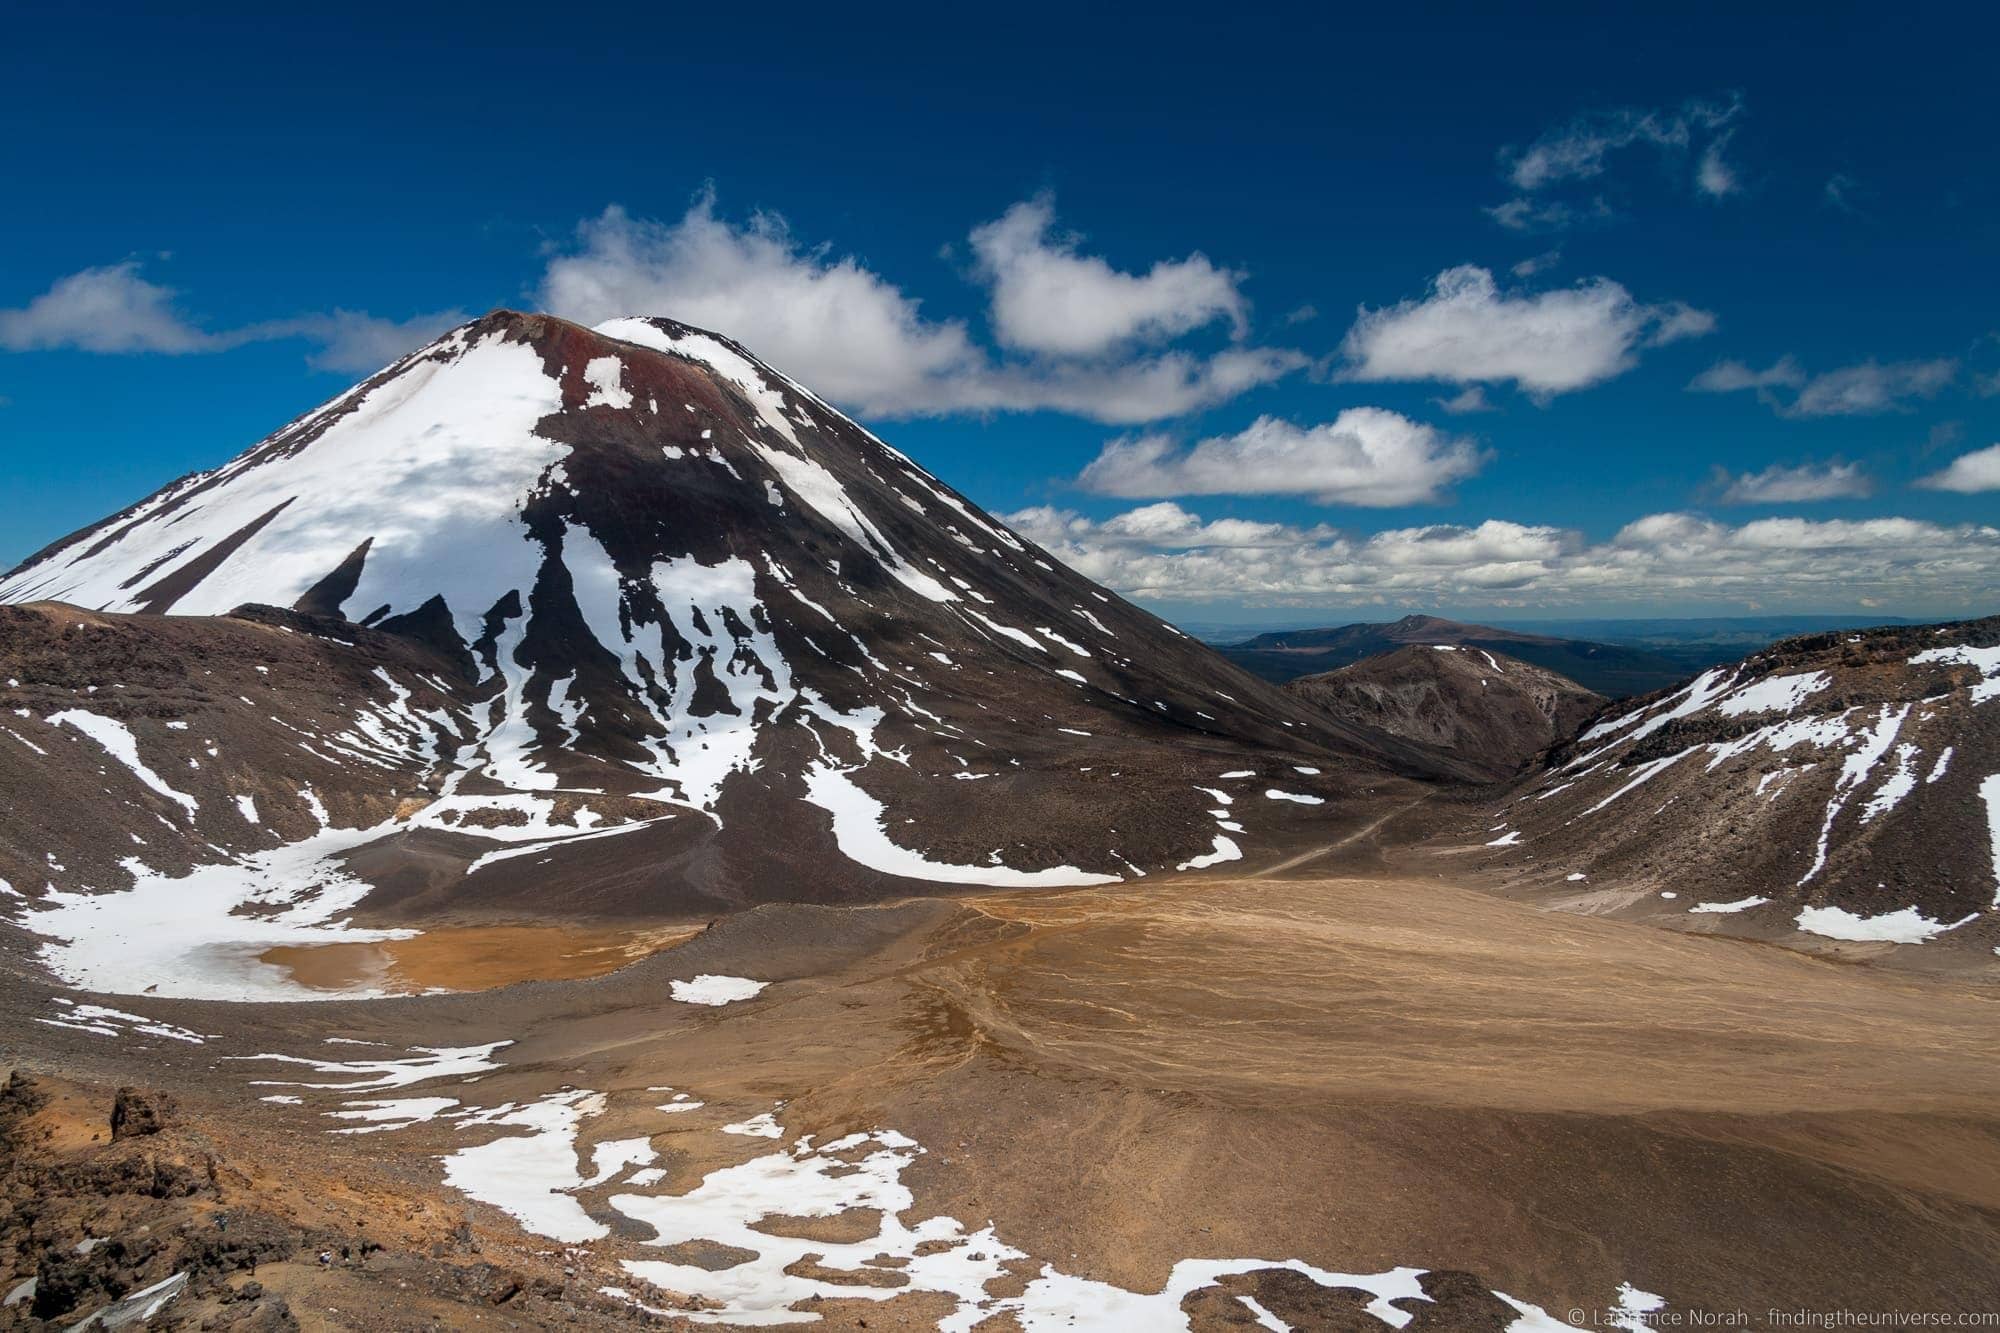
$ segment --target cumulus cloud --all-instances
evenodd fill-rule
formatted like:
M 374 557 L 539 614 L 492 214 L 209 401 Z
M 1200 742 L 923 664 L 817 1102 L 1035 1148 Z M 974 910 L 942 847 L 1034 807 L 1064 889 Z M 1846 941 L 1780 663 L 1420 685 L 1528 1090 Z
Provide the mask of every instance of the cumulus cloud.
M 1384 409 L 1360 407 L 1343 410 L 1332 422 L 1306 427 L 1265 415 L 1237 434 L 1207 438 L 1187 450 L 1159 435 L 1109 442 L 1078 478 L 1080 486 L 1097 493 L 1130 498 L 1222 494 L 1306 494 L 1325 504 L 1386 507 L 1438 501 L 1441 490 L 1478 471 L 1484 456 L 1471 442 L 1447 436 L 1433 427 Z
M 1723 483 L 1720 498 L 1725 504 L 1768 504 L 1814 502 L 1843 498 L 1864 498 L 1873 493 L 1873 484 L 1859 464 L 1836 462 L 1822 464 L 1806 464 L 1793 467 L 1773 465 L 1758 472 L 1730 475 L 1720 470 L 1718 480 Z
M 1323 524 L 1310 527 L 1228 518 L 1206 521 L 1168 500 L 1134 509 L 1103 521 L 1092 520 L 1072 510 L 1044 506 L 1025 509 L 1007 517 L 1011 527 L 1046 546 L 1082 539 L 1117 546 L 1181 549 L 1217 547 L 1240 549 L 1281 547 L 1333 538 L 1335 531 Z
M 923 399 L 931 382 L 965 372 L 980 360 L 962 322 L 925 320 L 918 303 L 850 256 L 836 257 L 796 242 L 782 217 L 761 212 L 739 226 L 717 216 L 713 192 L 703 192 L 676 223 L 635 218 L 616 205 L 578 227 L 578 248 L 551 257 L 541 280 L 540 303 L 555 314 L 590 324 L 625 315 L 662 315 L 726 334 L 831 397 L 866 404 L 875 410 Z
M 1143 276 L 1117 271 L 1101 258 L 1077 253 L 1078 238 L 1052 235 L 1055 219 L 1053 201 L 1046 194 L 1013 205 L 998 219 L 975 228 L 969 237 L 980 275 L 990 288 L 992 329 L 1000 342 L 1008 347 L 1067 356 L 1092 356 L 1130 342 L 1167 340 L 1219 320 L 1228 320 L 1239 339 L 1247 332 L 1247 303 L 1238 289 L 1244 275 L 1217 267 L 1199 252 L 1179 261 L 1158 261 Z
M 229 344 L 193 324 L 174 308 L 175 291 L 142 278 L 137 260 L 88 269 L 61 278 L 22 308 L 0 310 L 0 347 L 15 351 L 69 348 L 100 353 L 154 352 L 172 354 L 210 351 Z
M 800 243 L 780 216 L 763 212 L 738 225 L 718 214 L 713 193 L 704 191 L 677 222 L 637 219 L 616 206 L 580 226 L 575 246 L 550 256 L 540 286 L 540 301 L 552 312 L 590 324 L 628 313 L 663 315 L 726 334 L 833 400 L 870 416 L 904 417 L 970 412 L 1056 410 L 1118 425 L 1153 421 L 1209 407 L 1306 367 L 1310 359 L 1295 350 L 1236 345 L 1207 356 L 1177 349 L 1134 352 L 1117 344 L 1168 337 L 1207 306 L 1206 320 L 1238 317 L 1240 302 L 1214 308 L 1224 288 L 1195 281 L 1194 259 L 1165 267 L 1171 276 L 1161 282 L 1120 274 L 1039 231 L 1038 247 L 1019 248 L 1019 218 L 1006 255 L 1013 334 L 1033 347 L 1062 341 L 1034 310 L 1033 294 L 1061 286 L 1050 274 L 1087 271 L 1097 279 L 1093 323 L 1070 342 L 1100 355 L 1063 355 L 1047 349 L 1024 359 L 999 359 L 977 343 L 963 321 L 927 319 L 914 298 L 855 258 Z
M 1121 516 L 1097 521 L 1063 511 L 1042 510 L 1009 516 L 1018 527 L 1080 572 L 1136 597 L 1182 602 L 1230 599 L 1268 605 L 1479 604 L 1559 607 L 1657 602 L 1816 607 L 1888 604 L 1952 608 L 1989 597 L 2000 576 L 2000 528 L 1975 524 L 1945 525 L 1904 518 L 1823 521 L 1776 517 L 1735 526 L 1690 513 L 1657 513 L 1628 524 L 1607 541 L 1589 542 L 1573 531 L 1494 519 L 1475 525 L 1433 525 L 1358 536 L 1294 532 L 1265 544 L 1233 545 L 1134 538 Z M 1172 527 L 1198 533 L 1207 526 L 1198 515 L 1176 510 Z
M 1923 488 L 1967 494 L 2000 491 L 2000 443 L 1958 456 L 1944 469 L 1921 479 L 1915 484 Z
M 1795 359 L 1786 355 L 1761 372 L 1733 359 L 1719 362 L 1693 379 L 1687 387 L 1694 392 L 1755 392 L 1760 400 L 1780 414 L 1793 417 L 1868 415 L 1907 410 L 1910 400 L 1932 397 L 1955 378 L 1959 365 L 1953 358 L 1886 363 L 1871 360 L 1809 377 Z
M 1637 349 L 1705 334 L 1714 328 L 1714 316 L 1680 303 L 1641 305 L 1622 285 L 1601 276 L 1571 287 L 1536 293 L 1501 291 L 1490 270 L 1465 264 L 1439 273 L 1426 296 L 1380 309 L 1362 308 L 1344 341 L 1345 377 L 1360 380 L 1439 380 L 1461 384 L 1510 382 L 1531 395 L 1544 397 L 1585 388 L 1617 376 L 1635 366 Z
M 455 309 L 397 322 L 346 309 L 218 331 L 205 330 L 175 307 L 175 291 L 142 278 L 137 260 L 92 268 L 62 278 L 22 308 L 0 310 L 0 347 L 15 351 L 69 349 L 104 354 L 157 353 L 176 355 L 219 352 L 251 343 L 299 339 L 315 346 L 307 361 L 316 369 L 353 373 L 373 372 L 467 318 Z
M 1310 365 L 1312 359 L 1289 349 L 1232 348 L 1204 357 L 1177 351 L 1110 364 L 1042 364 L 991 368 L 943 388 L 931 406 L 905 414 L 935 414 L 948 411 L 1056 410 L 1110 424 L 1135 424 L 1179 416 L 1229 401 Z

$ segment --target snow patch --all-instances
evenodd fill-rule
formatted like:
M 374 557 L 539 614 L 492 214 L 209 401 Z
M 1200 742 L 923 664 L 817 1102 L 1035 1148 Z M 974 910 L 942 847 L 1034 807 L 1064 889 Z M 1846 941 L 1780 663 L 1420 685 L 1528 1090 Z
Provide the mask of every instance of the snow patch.
M 622 385 L 623 363 L 620 357 L 613 355 L 591 359 L 584 368 L 583 377 L 591 391 L 585 402 L 584 407 L 605 406 L 620 409 L 631 407 L 634 398 Z
M 580 1120 L 603 1111 L 603 1095 L 574 1089 L 553 1094 L 528 1105 L 469 1119 L 466 1123 L 526 1128 L 528 1135 L 503 1137 L 455 1151 L 443 1158 L 445 1183 L 472 1198 L 504 1210 L 530 1231 L 567 1244 L 577 1244 L 609 1236 L 609 1227 L 591 1218 L 570 1192 L 587 1184 L 578 1167 L 576 1136 Z
M 753 998 L 769 984 L 740 977 L 702 973 L 689 980 L 673 980 L 670 987 L 672 998 L 685 1003 L 717 1007 Z
M 1879 941 L 1904 944 L 1921 944 L 1937 935 L 1963 925 L 1974 919 L 1972 915 L 1952 923 L 1942 923 L 1929 918 L 1914 906 L 1897 911 L 1873 916 L 1861 916 L 1837 907 L 1803 907 L 1796 916 L 1796 923 L 1801 931 L 1844 941 Z
M 1212 851 L 1194 857 L 1178 865 L 1177 870 L 1184 871 L 1204 869 L 1215 865 L 1242 859 L 1242 853 L 1237 843 L 1223 834 L 1217 834 L 1212 838 Z
M 1002 865 L 971 866 L 935 861 L 893 842 L 884 828 L 884 804 L 861 788 L 847 770 L 822 761 L 807 769 L 805 799 L 832 814 L 834 838 L 842 853 L 855 862 L 885 874 L 936 883 L 973 884 L 1000 887 L 1056 887 L 1120 883 L 1121 876 L 1089 872 L 1073 866 L 1060 865 L 1038 870 L 1018 870 Z
M 1719 703 L 1716 710 L 1723 715 L 1733 717 L 1755 712 L 1794 711 L 1812 695 L 1826 689 L 1831 679 L 1824 671 L 1802 674 L 1767 677 L 1732 692 Z
M 1986 808 L 1990 846 L 1996 883 L 1994 903 L 1996 909 L 2000 909 L 2000 774 L 1985 778 L 1980 785 L 1979 792 Z
M 45 720 L 53 725 L 66 725 L 89 738 L 122 764 L 144 785 L 182 806 L 191 820 L 198 813 L 199 805 L 195 798 L 170 786 L 140 758 L 136 740 L 128 727 L 118 720 L 78 709 L 71 709 L 52 714 Z
M 1948 663 L 1971 666 L 1981 673 L 1982 679 L 1974 684 L 1970 691 L 1972 704 L 1977 705 L 2000 697 L 2000 646 L 1982 647 L 1961 645 L 1951 647 L 1925 650 L 1910 658 L 1910 664 Z

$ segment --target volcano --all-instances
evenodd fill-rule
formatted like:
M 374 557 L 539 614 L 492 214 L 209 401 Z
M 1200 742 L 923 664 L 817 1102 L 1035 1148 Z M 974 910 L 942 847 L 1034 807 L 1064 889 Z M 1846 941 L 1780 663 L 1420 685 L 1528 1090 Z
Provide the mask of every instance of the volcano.
M 1452 769 L 1433 748 L 1330 717 L 1250 677 L 1175 629 L 1064 568 L 863 428 L 727 339 L 661 319 L 616 319 L 593 330 L 547 316 L 499 311 L 452 331 L 214 470 L 193 475 L 35 555 L 0 581 L 0 668 L 14 759 L 0 779 L 15 809 L 0 849 L 0 880 L 52 910 L 29 927 L 71 939 L 122 929 L 182 929 L 196 901 L 277 937 L 359 915 L 382 925 L 448 911 L 572 914 L 701 912 L 763 900 L 848 901 L 937 885 L 1091 885 L 1242 859 L 1261 840 L 1283 842 L 1385 785 Z M 1283 777 L 1231 800 L 1223 773 Z
M 1608 701 L 1567 678 L 1499 652 L 1445 644 L 1410 645 L 1330 672 L 1297 678 L 1285 684 L 1286 691 L 1332 714 L 1425 742 L 1458 757 L 1478 777 L 1490 781 L 1514 776 L 1558 742 L 1570 740 Z

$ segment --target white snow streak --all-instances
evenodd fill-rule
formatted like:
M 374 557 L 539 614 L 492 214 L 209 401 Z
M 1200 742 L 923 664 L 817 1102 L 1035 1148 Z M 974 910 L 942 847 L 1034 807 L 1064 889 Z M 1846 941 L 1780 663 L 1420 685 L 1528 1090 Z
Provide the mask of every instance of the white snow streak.
M 191 819 L 198 813 L 199 805 L 195 798 L 172 787 L 140 759 L 136 740 L 127 726 L 118 720 L 78 709 L 71 709 L 52 714 L 46 720 L 51 724 L 68 726 L 91 739 L 128 769 L 145 786 L 181 805 Z

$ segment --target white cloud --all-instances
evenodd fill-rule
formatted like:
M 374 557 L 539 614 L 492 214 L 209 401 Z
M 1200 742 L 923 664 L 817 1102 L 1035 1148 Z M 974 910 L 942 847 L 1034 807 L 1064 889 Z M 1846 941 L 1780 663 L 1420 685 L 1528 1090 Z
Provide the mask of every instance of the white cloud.
M 1719 199 L 1740 192 L 1742 187 L 1736 170 L 1723 156 L 1734 131 L 1716 136 L 1703 151 L 1697 165 L 1695 179 L 1697 189 L 1706 196 Z
M 1503 177 L 1519 193 L 1483 210 L 1501 226 L 1518 232 L 1552 231 L 1615 216 L 1605 194 L 1618 192 L 1600 185 L 1588 197 L 1562 197 L 1562 187 L 1606 178 L 1613 158 L 1632 149 L 1650 149 L 1704 197 L 1718 200 L 1743 192 L 1741 173 L 1727 155 L 1743 105 L 1738 95 L 1723 101 L 1691 100 L 1674 109 L 1617 108 L 1587 112 L 1543 134 L 1525 148 L 1508 147 L 1499 153 Z
M 1510 270 L 1514 277 L 1525 279 L 1553 268 L 1560 263 L 1562 256 L 1561 249 L 1552 249 L 1515 263 Z
M 1682 154 L 1705 136 L 1712 136 L 1707 148 L 1721 168 L 1720 153 L 1729 136 L 1720 132 L 1742 111 L 1740 98 L 1723 102 L 1692 100 L 1675 109 L 1648 110 L 1624 108 L 1588 112 L 1541 136 L 1524 150 L 1502 150 L 1506 178 L 1518 189 L 1532 192 L 1565 181 L 1601 176 L 1611 155 L 1636 145 Z
M 981 278 L 990 286 L 992 331 L 1004 346 L 1063 356 L 1095 356 L 1132 342 L 1168 340 L 1218 320 L 1228 320 L 1239 339 L 1247 332 L 1247 303 L 1238 290 L 1243 274 L 1218 268 L 1199 252 L 1182 260 L 1157 262 L 1143 276 L 1119 272 L 1101 258 L 1078 254 L 1076 238 L 1050 235 L 1056 218 L 1051 197 L 1044 195 L 1014 204 L 998 219 L 975 228 L 969 237 Z
M 1719 362 L 1693 379 L 1687 387 L 1694 392 L 1754 391 L 1760 400 L 1783 416 L 1800 417 L 1877 414 L 1905 410 L 1910 399 L 1932 397 L 1955 378 L 1959 364 L 1951 358 L 1883 364 L 1872 360 L 1809 377 L 1795 359 L 1786 355 L 1761 372 L 1733 359 Z M 1796 390 L 1789 398 L 1775 391 Z
M 1642 305 L 1622 285 L 1601 276 L 1571 287 L 1538 293 L 1502 293 L 1489 270 L 1465 264 L 1439 273 L 1426 297 L 1375 310 L 1362 308 L 1342 347 L 1350 363 L 1345 377 L 1360 380 L 1437 380 L 1460 383 L 1511 381 L 1531 395 L 1547 396 L 1589 387 L 1618 375 L 1635 365 L 1637 348 L 1705 334 L 1714 328 L 1714 316 L 1678 303 Z
M 466 319 L 462 311 L 448 311 L 396 321 L 347 310 L 255 324 L 216 332 L 204 330 L 174 308 L 175 291 L 142 278 L 137 260 L 89 269 L 61 278 L 24 308 L 0 310 L 0 346 L 13 351 L 67 349 L 103 354 L 155 353 L 174 354 L 211 353 L 260 342 L 300 339 L 317 346 L 307 361 L 316 369 L 352 373 L 372 372 Z
M 1726 504 L 1770 504 L 1812 502 L 1843 498 L 1864 498 L 1873 493 L 1873 483 L 1858 463 L 1831 462 L 1826 464 L 1806 464 L 1794 467 L 1773 465 L 1758 472 L 1730 476 L 1724 472 L 1721 478 L 1725 483 L 1720 498 Z
M 1226 518 L 1207 522 L 1169 500 L 1137 508 L 1103 521 L 1092 520 L 1073 511 L 1045 506 L 1022 510 L 1007 517 L 1011 527 L 1046 546 L 1074 540 L 1091 540 L 1108 545 L 1179 549 L 1218 547 L 1243 549 L 1280 547 L 1332 538 L 1336 533 L 1325 525 L 1303 528 L 1286 524 Z
M 1967 494 L 2000 491 L 2000 443 L 1958 456 L 1943 470 L 1920 479 L 1916 484 L 1923 488 Z
M 672 224 L 636 218 L 615 207 L 580 226 L 576 247 L 550 257 L 539 290 L 544 309 L 589 324 L 623 314 L 662 315 L 725 334 L 824 395 L 869 416 L 904 417 L 968 412 L 1054 410 L 1115 424 L 1142 423 L 1214 406 L 1307 366 L 1310 358 L 1290 349 L 1235 346 L 1205 357 L 1177 349 L 1116 356 L 1041 356 L 1002 361 L 977 344 L 962 321 L 926 319 L 917 301 L 855 258 L 801 244 L 775 214 L 759 214 L 739 226 L 717 215 L 713 193 L 705 192 Z M 1122 327 L 1126 337 L 1160 336 L 1188 311 L 1127 304 L 1123 324 L 1100 317 L 1088 341 L 1101 345 L 1107 328 Z M 1057 260 L 1094 263 L 1057 249 Z
M 1786 412 L 1791 416 L 1865 415 L 1905 409 L 1906 399 L 1932 397 L 1956 376 L 1957 362 L 1950 358 L 1884 364 L 1870 361 L 1818 375 L 1806 383 Z
M 1553 200 L 1517 196 L 1499 204 L 1482 209 L 1497 223 L 1508 230 L 1520 232 L 1555 231 L 1583 223 L 1606 221 L 1614 215 L 1610 206 L 1601 196 L 1579 205 Z
M 1079 571 L 1132 596 L 1179 602 L 1226 600 L 1310 606 L 1468 604 L 1560 607 L 1679 603 L 1830 608 L 1878 604 L 1947 610 L 1989 597 L 2000 576 L 2000 529 L 1982 524 L 1945 525 L 1903 518 L 1827 522 L 1781 517 L 1734 526 L 1686 513 L 1654 514 L 1627 525 L 1609 540 L 1591 543 L 1573 531 L 1501 521 L 1390 530 L 1365 537 L 1292 531 L 1266 544 L 1228 545 L 1139 540 L 1126 531 L 1125 515 L 1101 521 L 1045 509 L 1011 516 L 1009 520 Z M 1173 526 L 1200 533 L 1206 526 L 1199 516 L 1176 509 Z
M 1795 388 L 1805 383 L 1805 373 L 1794 358 L 1786 355 L 1764 370 L 1758 371 L 1738 360 L 1726 360 L 1718 362 L 1696 376 L 1688 385 L 1689 391 L 1718 393 L 1748 390 L 1762 390 L 1777 387 Z
M 1715 314 L 1676 301 L 1646 308 L 1650 313 L 1652 325 L 1644 344 L 1649 347 L 1656 347 L 1687 339 L 1707 336 L 1715 330 L 1717 323 Z
M 1455 415 L 1478 413 L 1494 410 L 1494 405 L 1487 399 L 1483 386 L 1471 383 L 1449 398 L 1437 398 L 1432 400 L 1445 412 Z
M 796 243 L 782 217 L 759 213 L 739 227 L 716 215 L 714 194 L 703 191 L 678 222 L 665 223 L 632 217 L 616 205 L 579 226 L 579 248 L 551 257 L 541 282 L 540 304 L 553 313 L 591 325 L 622 315 L 661 315 L 726 334 L 829 397 L 862 404 L 869 411 L 907 410 L 932 396 L 934 382 L 974 369 L 981 360 L 962 323 L 927 321 L 914 301 L 851 256 L 837 257 Z
M 471 318 L 463 310 L 447 310 L 399 321 L 336 308 L 332 313 L 256 326 L 260 337 L 298 337 L 317 344 L 317 350 L 307 356 L 308 364 L 317 370 L 362 375 L 377 371 Z
M 1312 364 L 1304 354 L 1287 349 L 1230 348 L 1205 358 L 1178 351 L 1121 362 L 991 367 L 951 384 L 939 385 L 936 400 L 916 415 L 942 412 L 1051 409 L 1110 424 L 1136 424 L 1179 416 L 1227 402 Z
M 1387 410 L 1359 406 L 1342 411 L 1332 422 L 1306 428 L 1265 415 L 1237 434 L 1205 439 L 1185 451 L 1168 438 L 1153 436 L 1110 442 L 1082 472 L 1078 484 L 1097 493 L 1128 498 L 1220 494 L 1292 494 L 1312 496 L 1321 503 L 1379 507 L 1436 502 L 1442 489 L 1478 471 L 1484 457 L 1471 442 L 1447 436 L 1435 428 Z
M 100 353 L 156 352 L 174 354 L 216 350 L 227 343 L 193 325 L 173 308 L 174 291 L 141 278 L 137 260 L 91 268 L 62 278 L 22 308 L 0 310 L 0 346 L 15 351 L 68 348 Z

